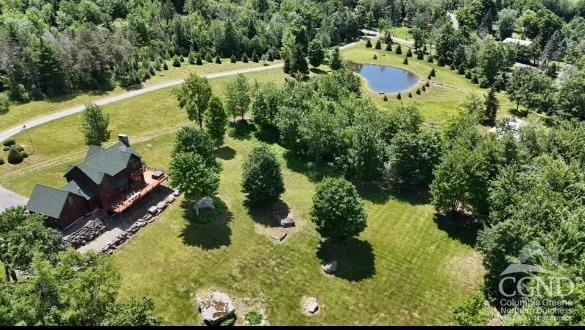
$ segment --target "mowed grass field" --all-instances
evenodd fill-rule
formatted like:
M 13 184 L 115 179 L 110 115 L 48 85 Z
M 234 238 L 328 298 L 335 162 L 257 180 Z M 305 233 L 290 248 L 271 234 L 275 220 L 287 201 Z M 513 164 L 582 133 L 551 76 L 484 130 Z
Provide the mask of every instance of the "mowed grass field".
M 200 317 L 195 307 L 195 295 L 211 289 L 219 289 L 231 295 L 237 302 L 257 310 L 264 310 L 271 324 L 399 324 L 416 325 L 449 323 L 454 303 L 478 290 L 483 272 L 480 255 L 467 243 L 468 237 L 446 230 L 435 221 L 433 209 L 426 197 L 385 194 L 368 188 L 361 189 L 368 215 L 368 228 L 344 248 L 333 250 L 323 245 L 310 220 L 310 209 L 316 182 L 308 178 L 306 165 L 277 145 L 271 145 L 281 161 L 287 192 L 281 197 L 297 218 L 297 230 L 284 243 L 276 244 L 266 234 L 271 231 L 257 215 L 246 208 L 241 190 L 241 165 L 258 141 L 253 133 L 245 136 L 229 135 L 217 154 L 223 166 L 219 195 L 228 208 L 226 217 L 205 225 L 192 223 L 185 219 L 180 201 L 175 203 L 154 223 L 142 230 L 114 256 L 122 272 L 121 300 L 137 295 L 146 295 L 154 300 L 156 310 L 171 324 L 200 324 Z M 16 166 L 6 164 L 0 167 L 0 184 L 28 197 L 37 182 L 60 188 L 65 182 L 62 176 L 68 165 L 81 161 L 87 150 L 79 127 L 80 115 L 74 115 L 33 129 L 16 137 L 18 143 L 35 152 L 23 163 Z M 189 123 L 184 112 L 179 110 L 171 90 L 167 89 L 140 96 L 103 107 L 110 114 L 112 138 L 106 145 L 113 144 L 118 133 L 126 133 L 149 166 L 167 170 L 176 130 Z M 440 106 L 456 102 L 436 96 L 437 106 L 427 109 L 433 95 L 428 93 L 418 99 L 426 118 L 440 119 L 454 110 Z M 285 82 L 281 68 L 247 75 L 250 80 Z M 301 299 L 309 296 L 316 297 L 322 312 L 312 318 L 301 312 Z M 333 258 L 340 262 L 338 275 L 325 276 L 319 267 Z M 344 51 L 344 58 L 354 60 L 369 57 L 368 49 L 357 47 Z M 215 94 L 224 95 L 226 85 L 233 77 L 210 80 Z M 377 102 L 390 110 L 390 102 L 383 102 L 378 98 Z M 465 79 L 452 82 L 463 87 Z M 421 63 L 418 73 L 428 70 Z M 388 55 L 388 64 L 398 62 Z M 470 83 L 468 90 L 479 89 Z M 448 68 L 443 79 L 448 82 Z
M 423 116 L 428 120 L 442 122 L 460 111 L 460 105 L 470 93 L 485 95 L 489 90 L 479 88 L 479 85 L 472 83 L 462 75 L 457 74 L 456 70 L 450 70 L 448 66 L 440 67 L 435 63 L 428 63 L 426 59 L 417 61 L 416 56 L 410 57 L 407 65 L 402 64 L 408 48 L 402 47 L 403 54 L 399 55 L 395 54 L 395 44 L 392 52 L 384 51 L 385 45 L 383 43 L 382 49 L 366 48 L 364 43 L 357 46 L 344 50 L 343 55 L 344 60 L 358 63 L 397 67 L 410 71 L 419 77 L 419 83 L 410 90 L 413 98 L 408 98 L 408 92 L 402 93 L 400 101 L 396 98 L 396 94 L 388 94 L 388 101 L 383 101 L 383 96 L 376 91 L 370 90 L 365 79 L 363 79 L 363 89 L 380 107 L 391 109 L 400 104 L 415 105 L 419 107 Z M 497 95 L 500 102 L 500 110 L 497 117 L 509 116 L 509 109 L 516 108 L 503 92 Z M 419 96 L 415 93 L 417 88 L 421 88 L 428 80 L 431 86 Z M 426 79 L 433 67 L 436 71 L 436 76 L 430 80 Z M 378 59 L 373 59 L 375 54 Z
M 36 117 L 43 116 L 55 111 L 62 110 L 82 104 L 90 103 L 102 98 L 119 94 L 128 90 L 120 87 L 116 87 L 110 91 L 86 92 L 82 92 L 38 101 L 34 101 L 24 104 L 17 104 L 11 105 L 8 112 L 4 114 L 0 114 L 0 131 L 14 127 Z M 190 65 L 187 61 L 183 62 L 181 67 L 173 67 L 170 61 L 167 62 L 170 70 L 164 71 L 157 71 L 156 75 L 152 77 L 141 85 L 145 87 L 159 83 L 188 77 L 191 73 L 204 74 L 242 69 L 262 66 L 262 63 L 256 63 L 252 62 L 246 63 L 239 62 L 235 63 L 230 63 L 229 59 L 223 59 L 221 64 L 209 63 L 204 61 L 204 65 Z M 274 61 L 269 64 L 278 63 L 280 61 Z

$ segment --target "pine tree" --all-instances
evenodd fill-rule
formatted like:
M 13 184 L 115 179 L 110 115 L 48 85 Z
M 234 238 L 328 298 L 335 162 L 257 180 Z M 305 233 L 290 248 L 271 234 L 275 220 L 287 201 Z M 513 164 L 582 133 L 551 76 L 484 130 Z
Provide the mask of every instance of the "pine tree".
M 252 60 L 254 63 L 258 63 L 259 62 L 259 58 L 255 50 L 254 50 L 252 54 Z
M 220 57 L 218 56 L 216 56 L 215 61 L 216 64 L 221 64 L 222 62 Z
M 196 62 L 197 65 L 203 65 L 202 58 L 201 54 L 198 53 L 197 55 Z
M 395 51 L 397 55 L 398 53 L 398 55 L 402 54 L 402 49 L 400 44 L 398 44 Z
M 381 43 L 379 39 L 376 41 L 375 48 L 376 49 L 381 49 Z
M 341 68 L 342 66 L 342 61 L 339 49 L 337 46 L 332 52 L 331 55 L 330 62 L 330 66 L 332 70 L 337 70 Z
M 367 39 L 365 46 L 367 48 L 371 48 L 372 46 L 370 39 Z
M 231 63 L 236 63 L 237 61 L 236 57 L 234 56 L 236 55 L 231 55 L 230 60 Z
M 249 61 L 248 57 L 246 53 L 243 53 L 242 58 L 242 62 L 244 63 L 248 63 Z
M 494 126 L 496 117 L 499 106 L 499 102 L 496 96 L 496 92 L 494 88 L 491 88 L 485 98 L 485 115 L 482 121 L 482 123 L 489 126 Z

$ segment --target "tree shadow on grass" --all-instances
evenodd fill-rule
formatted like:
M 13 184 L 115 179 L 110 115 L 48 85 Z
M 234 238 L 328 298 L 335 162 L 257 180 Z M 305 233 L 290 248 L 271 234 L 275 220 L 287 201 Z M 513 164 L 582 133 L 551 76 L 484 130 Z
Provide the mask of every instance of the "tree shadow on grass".
M 270 144 L 277 143 L 279 139 L 279 133 L 277 128 L 275 127 L 270 126 L 266 126 L 264 127 L 260 127 L 260 129 L 254 134 L 257 139 L 263 142 Z
M 430 195 L 427 189 L 393 189 L 376 182 L 364 182 L 360 181 L 354 183 L 361 197 L 375 204 L 385 204 L 390 198 L 413 205 L 424 205 L 430 203 Z
M 230 147 L 228 146 L 223 146 L 217 149 L 216 149 L 215 153 L 218 158 L 225 160 L 231 160 L 235 157 L 236 151 Z
M 387 190 L 383 188 L 378 184 L 371 182 L 363 182 L 353 182 L 357 190 L 361 197 L 362 198 L 371 202 L 375 204 L 384 204 L 390 199 L 391 195 Z
M 317 251 L 317 257 L 325 264 L 332 261 L 337 261 L 337 271 L 332 275 L 353 282 L 358 282 L 372 277 L 376 274 L 375 265 L 375 255 L 372 247 L 369 242 L 353 238 L 346 243 L 342 245 L 334 243 L 328 240 L 322 241 Z
M 290 210 L 289 206 L 283 201 L 280 199 L 272 204 L 266 205 L 254 205 L 247 201 L 245 203 L 249 216 L 257 223 L 262 225 L 266 227 L 281 227 L 279 220 L 278 222 L 275 217 L 281 218 L 285 218 L 288 214 Z
M 318 75 L 327 74 L 327 71 L 321 70 L 323 69 L 315 68 L 314 67 L 310 69 L 311 72 Z
M 284 159 L 285 159 L 287 168 L 295 172 L 303 174 L 312 182 L 317 182 L 321 180 L 327 176 L 336 176 L 340 174 L 332 167 L 326 164 L 315 164 L 315 163 L 297 155 L 293 152 L 288 150 L 284 154 Z
M 214 198 L 216 209 L 215 211 L 209 210 L 201 210 L 199 218 L 193 215 L 192 210 L 193 206 L 193 202 L 185 200 L 182 201 L 181 206 L 184 211 L 184 216 L 188 223 L 182 231 L 180 235 L 182 237 L 184 244 L 191 246 L 195 246 L 205 250 L 210 250 L 217 249 L 223 246 L 228 246 L 231 242 L 231 231 L 229 224 L 233 217 L 233 215 L 224 202 L 218 198 Z
M 434 221 L 439 229 L 447 233 L 450 237 L 459 241 L 464 244 L 474 247 L 477 242 L 477 237 L 482 225 L 469 215 L 453 212 L 444 215 L 436 213 L 434 217 Z
M 252 133 L 256 131 L 256 127 L 252 124 L 245 120 L 240 120 L 235 123 L 230 123 L 229 136 L 239 140 L 250 140 Z

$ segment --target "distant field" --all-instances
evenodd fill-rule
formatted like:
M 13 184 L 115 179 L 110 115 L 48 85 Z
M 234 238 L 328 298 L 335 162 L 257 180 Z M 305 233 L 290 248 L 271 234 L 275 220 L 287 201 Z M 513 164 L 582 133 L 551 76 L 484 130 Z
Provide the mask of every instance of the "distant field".
M 35 101 L 24 104 L 11 105 L 8 113 L 0 115 L 0 131 L 16 126 L 31 119 L 45 115 L 54 111 L 61 110 L 76 106 L 82 104 L 86 104 L 101 98 L 118 94 L 127 91 L 123 88 L 117 87 L 110 91 L 77 93 L 39 101 Z M 143 86 L 150 86 L 161 82 L 185 78 L 192 73 L 203 74 L 241 69 L 262 66 L 262 64 L 253 62 L 245 63 L 239 62 L 235 63 L 230 63 L 229 59 L 224 59 L 222 64 L 209 63 L 205 62 L 202 66 L 190 65 L 186 62 L 182 63 L 182 67 L 177 68 L 168 63 L 169 70 L 159 72 L 153 77 L 143 83 Z
M 401 100 L 396 99 L 396 95 L 388 95 L 388 102 L 383 102 L 383 96 L 369 89 L 364 78 L 364 90 L 368 92 L 370 97 L 381 107 L 392 108 L 398 104 L 414 104 L 420 107 L 423 116 L 429 120 L 441 122 L 459 111 L 459 106 L 466 96 L 473 92 L 482 95 L 487 94 L 487 89 L 480 89 L 478 84 L 473 84 L 462 75 L 457 74 L 457 72 L 448 68 L 429 63 L 425 60 L 417 60 L 415 56 L 409 58 L 409 65 L 402 64 L 408 47 L 403 47 L 403 55 L 398 55 L 393 52 L 368 48 L 364 44 L 347 49 L 343 53 L 344 59 L 354 62 L 398 67 L 412 72 L 420 78 L 420 83 L 411 90 L 413 97 L 409 99 L 408 92 L 402 94 Z M 509 115 L 509 109 L 514 107 L 504 93 L 497 93 L 500 101 L 500 110 L 498 114 L 500 117 Z M 427 80 L 428 75 L 434 66 L 437 76 L 430 81 L 432 86 L 420 95 L 415 94 L 416 89 L 421 87 Z M 372 59 L 375 53 L 378 59 Z
M 402 39 L 408 40 L 412 39 L 412 35 L 410 33 L 410 28 L 403 26 L 399 27 L 396 27 L 392 29 L 392 35 Z
M 242 162 L 258 142 L 253 133 L 245 136 L 228 136 L 218 155 L 223 165 L 219 195 L 229 210 L 229 221 L 200 225 L 185 221 L 180 202 L 175 203 L 153 224 L 144 229 L 114 256 L 123 273 L 121 299 L 136 295 L 146 295 L 153 298 L 156 309 L 170 324 L 200 324 L 200 319 L 194 305 L 195 295 L 210 288 L 220 289 L 253 308 L 265 310 L 272 325 L 293 324 L 404 324 L 408 325 L 443 324 L 450 322 L 452 306 L 479 288 L 483 272 L 480 255 L 469 246 L 471 236 L 445 227 L 434 219 L 434 210 L 425 196 L 392 195 L 366 188 L 361 189 L 369 217 L 367 230 L 338 254 L 325 253 L 309 216 L 315 182 L 308 178 L 306 165 L 277 145 L 272 145 L 282 164 L 287 191 L 282 197 L 297 217 L 298 229 L 284 244 L 276 245 L 266 236 L 272 229 L 261 224 L 261 219 L 246 210 L 240 186 Z M 127 133 L 149 166 L 167 170 L 176 129 L 189 123 L 184 112 L 179 110 L 170 88 L 105 106 L 111 117 L 112 144 L 118 133 Z M 80 115 L 74 115 L 30 130 L 35 152 L 19 166 L 5 165 L 0 168 L 0 184 L 28 197 L 36 182 L 58 187 L 65 183 L 62 175 L 69 164 L 80 162 L 86 152 L 79 126 Z M 452 84 L 441 93 L 439 87 L 432 87 L 429 93 L 407 102 L 419 102 L 426 118 L 439 120 L 454 111 L 462 90 L 480 90 L 448 69 L 440 68 L 436 82 Z M 301 313 L 301 299 L 305 296 L 315 296 L 323 309 L 319 315 L 310 318 Z M 373 52 L 360 46 L 344 51 L 344 59 L 372 63 Z M 324 276 L 320 269 L 324 254 L 340 261 L 339 276 Z M 284 82 L 283 70 L 272 70 L 247 75 L 251 80 Z M 408 68 L 425 78 L 431 66 L 413 60 Z M 222 96 L 230 77 L 212 80 L 213 92 Z M 392 55 L 380 56 L 376 63 L 401 66 L 402 57 Z M 33 148 L 27 134 L 15 138 L 29 150 Z M 373 92 L 370 97 L 388 109 L 394 101 L 384 102 Z

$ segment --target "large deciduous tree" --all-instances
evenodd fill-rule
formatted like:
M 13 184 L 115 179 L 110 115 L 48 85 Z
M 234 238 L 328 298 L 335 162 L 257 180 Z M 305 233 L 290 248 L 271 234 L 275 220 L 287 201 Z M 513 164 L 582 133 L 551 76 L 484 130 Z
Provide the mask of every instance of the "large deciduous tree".
M 313 198 L 313 206 L 311 212 L 311 219 L 317 225 L 317 230 L 323 238 L 329 239 L 337 243 L 345 243 L 350 239 L 360 234 L 366 227 L 367 216 L 363 206 L 363 202 L 360 197 L 355 187 L 347 180 L 340 178 L 325 178 L 317 187 L 316 193 Z
M 211 87 L 208 80 L 193 73 L 189 78 L 187 78 L 184 84 L 174 90 L 174 93 L 181 108 L 186 110 L 189 120 L 197 120 L 197 121 L 201 129 L 203 125 L 204 114 L 208 107 L 212 94 Z
M 244 163 L 242 169 L 242 188 L 248 200 L 251 204 L 264 205 L 278 200 L 285 189 L 280 165 L 275 155 L 267 144 L 262 144 L 254 149 L 247 160 Z
M 221 168 L 220 164 L 210 164 L 205 158 L 198 154 L 190 152 L 174 154 L 170 164 L 169 172 L 170 182 L 172 186 L 178 188 L 190 201 L 196 201 L 207 196 L 215 196 L 219 186 L 219 175 Z
M 177 134 L 173 150 L 173 155 L 181 153 L 194 153 L 199 155 L 210 164 L 215 164 L 215 156 L 214 152 L 215 148 L 214 141 L 210 134 L 202 130 L 191 127 L 183 127 Z
M 320 66 L 322 63 L 324 59 L 325 55 L 323 48 L 323 47 L 320 41 L 316 39 L 314 39 L 309 45 L 308 50 L 308 54 L 309 62 L 312 66 L 316 68 Z
M 235 79 L 228 84 L 226 92 L 227 96 L 227 105 L 229 110 L 232 114 L 235 123 L 237 115 L 241 115 L 241 119 L 245 121 L 245 114 L 250 104 L 251 100 L 251 88 L 249 83 L 246 77 L 242 74 L 238 74 Z
M 227 128 L 227 123 L 228 119 L 222 101 L 217 97 L 213 97 L 209 104 L 209 109 L 206 113 L 205 118 L 205 122 L 207 131 L 212 138 L 219 144 L 222 142 Z

